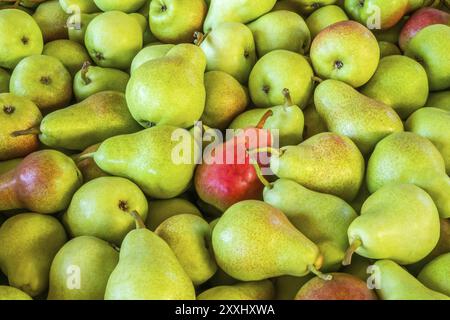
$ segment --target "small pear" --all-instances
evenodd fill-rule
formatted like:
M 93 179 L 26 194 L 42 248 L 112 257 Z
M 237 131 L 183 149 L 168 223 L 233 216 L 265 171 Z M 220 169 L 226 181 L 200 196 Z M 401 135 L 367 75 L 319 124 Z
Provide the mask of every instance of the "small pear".
M 401 52 L 397 45 L 394 44 L 390 42 L 383 41 L 379 41 L 378 43 L 380 48 L 380 57 L 381 59 L 385 57 L 397 55 L 401 55 Z
M 43 55 L 52 56 L 60 60 L 73 77 L 82 67 L 86 61 L 90 62 L 91 60 L 89 55 L 85 48 L 80 44 L 74 41 L 69 40 L 65 39 L 61 39 L 46 43 L 43 51 Z
M 99 12 L 100 10 L 95 4 L 94 0 L 59 0 L 59 2 L 63 10 L 67 13 L 74 13 L 75 9 L 82 13 L 92 13 Z
M 446 253 L 436 258 L 427 264 L 422 270 L 419 274 L 417 278 L 421 282 L 426 286 L 431 289 L 442 293 L 450 297 L 450 279 L 447 277 L 450 273 L 450 253 Z
M 219 286 L 211 288 L 203 292 L 197 296 L 197 300 L 272 300 L 275 295 L 275 291 L 273 283 L 269 280 L 261 280 L 263 281 L 241 282 L 227 286 Z
M 109 0 L 94 0 L 96 6 L 102 10 L 103 11 L 120 11 L 128 13 L 138 11 L 141 7 L 145 6 L 145 0 L 129 0 L 125 1 Z
M 153 200 L 149 201 L 149 206 L 151 210 L 147 217 L 145 224 L 149 230 L 153 231 L 163 222 L 167 219 L 173 216 L 181 214 L 185 214 L 194 215 L 202 217 L 202 215 L 198 208 L 193 204 L 187 200 L 182 198 L 172 198 L 174 199 L 160 200 Z
M 94 13 L 90 14 L 82 13 L 80 15 L 76 14 L 72 14 L 67 20 L 68 36 L 71 41 L 75 41 L 82 45 L 86 44 L 85 43 L 85 36 L 87 28 L 90 23 L 96 16 L 100 15 L 100 13 Z
M 34 20 L 36 21 L 40 28 L 42 32 L 43 38 L 45 43 L 55 40 L 62 39 L 67 39 L 68 35 L 68 31 L 66 25 L 67 20 L 69 16 L 61 7 L 58 0 L 53 0 L 49 1 L 41 2 L 36 9 L 33 15 Z
M 0 285 L 0 300 L 10 300 L 8 301 L 15 300 L 32 300 L 32 299 L 29 295 L 22 291 L 16 288 L 8 286 L 4 286 Z
M 335 23 L 343 21 L 349 21 L 348 17 L 345 12 L 342 8 L 336 5 L 328 5 L 319 8 L 312 13 L 306 20 L 306 23 L 311 33 L 312 38 L 314 38 L 324 29 Z

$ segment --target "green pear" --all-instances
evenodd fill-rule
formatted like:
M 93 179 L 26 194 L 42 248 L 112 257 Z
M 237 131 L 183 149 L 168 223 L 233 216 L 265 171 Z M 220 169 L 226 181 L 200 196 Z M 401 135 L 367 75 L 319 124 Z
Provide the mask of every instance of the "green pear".
M 9 92 L 9 89 L 10 75 L 7 71 L 1 68 L 0 69 L 0 94 Z
M 419 274 L 417 278 L 421 282 L 426 286 L 431 289 L 444 294 L 450 297 L 450 279 L 447 277 L 450 273 L 450 253 L 446 253 L 436 258 L 426 265 Z
M 3 36 L 0 39 L 0 66 L 9 69 L 13 68 L 24 58 L 32 55 L 41 54 L 43 49 L 43 37 L 40 28 L 32 17 L 23 11 L 15 9 L 2 9 L 0 12 L 0 32 Z
M 442 109 L 449 111 L 450 111 L 450 91 L 444 91 L 440 92 L 430 93 L 428 100 L 425 106 L 426 107 L 430 107 Z
M 318 8 L 306 19 L 306 23 L 311 33 L 312 38 L 314 38 L 324 29 L 335 23 L 343 21 L 349 21 L 348 17 L 343 9 L 336 5 L 329 5 Z
M 16 159 L 15 159 L 3 161 L 0 162 L 0 175 L 5 173 L 11 170 L 16 168 L 20 163 L 23 159 L 24 158 L 18 158 Z
M 85 184 L 75 193 L 68 209 L 63 216 L 63 221 L 66 228 L 71 235 L 75 237 L 82 236 L 93 236 L 115 244 L 119 246 L 125 237 L 134 227 L 134 220 L 130 212 L 136 211 L 145 221 L 148 211 L 148 204 L 144 194 L 135 184 L 126 179 L 118 177 L 100 177 Z
M 203 292 L 197 296 L 197 300 L 272 300 L 275 295 L 275 291 L 273 283 L 269 280 L 261 280 L 263 281 L 240 282 L 239 283 L 227 286 L 219 286 L 211 288 Z
M 378 142 L 391 133 L 403 131 L 403 124 L 397 113 L 389 106 L 383 103 L 365 96 L 347 84 L 343 82 L 335 80 L 326 80 L 317 87 L 314 94 L 314 100 L 317 111 L 325 122 L 329 130 L 348 137 L 357 145 L 363 154 L 369 154 Z M 339 100 L 339 104 L 335 103 Z
M 290 94 L 288 89 L 284 89 L 283 93 L 285 97 L 285 104 L 280 106 L 265 109 L 263 108 L 252 109 L 238 115 L 229 126 L 232 129 L 243 129 L 251 127 L 256 127 L 267 111 L 272 111 L 272 116 L 267 119 L 263 128 L 270 129 L 272 133 L 275 133 L 274 129 L 279 131 L 276 134 L 280 146 L 295 145 L 299 144 L 302 140 L 302 136 L 304 127 L 304 116 L 302 110 L 297 106 L 293 104 Z
M 377 145 L 368 162 L 367 171 L 367 183 L 369 191 L 372 193 L 384 186 L 389 184 L 404 183 L 413 183 L 425 190 L 431 197 L 434 201 L 442 218 L 450 218 L 450 210 L 450 178 L 446 175 L 444 159 L 437 148 L 427 139 L 420 136 L 414 133 L 405 132 L 392 134 L 384 139 Z
M 30 135 L 18 137 L 12 137 L 12 133 L 25 127 L 33 127 L 37 125 L 41 122 L 42 118 L 41 112 L 31 100 L 8 93 L 2 93 L 0 96 L 0 121 L 1 125 L 0 134 L 0 160 L 7 160 L 24 156 L 38 149 L 39 145 L 39 141 L 35 135 Z
M 16 215 L 8 219 L 0 228 L 0 241 L 2 245 L 0 248 L 0 269 L 8 278 L 10 285 L 23 291 L 30 296 L 34 297 L 44 292 L 48 288 L 49 274 L 52 261 L 59 249 L 63 246 L 67 239 L 64 229 L 57 219 L 52 217 L 33 213 L 25 213 Z
M 39 26 L 42 32 L 44 43 L 49 42 L 55 40 L 68 38 L 68 31 L 66 25 L 69 15 L 64 11 L 60 5 L 58 0 L 54 0 L 50 1 L 46 1 L 39 4 L 34 13 L 33 16 L 34 19 Z
M 188 131 L 174 127 L 161 125 L 132 134 L 113 137 L 106 140 L 94 155 L 94 160 L 102 170 L 113 175 L 121 176 L 129 179 L 136 183 L 148 196 L 163 199 L 169 199 L 178 196 L 188 188 L 194 173 L 195 165 L 192 156 L 194 141 Z M 187 152 L 179 159 L 175 149 L 180 148 Z M 174 136 L 182 136 L 182 142 L 172 140 Z
M 285 99 L 283 95 L 283 89 L 288 88 L 294 105 L 304 108 L 313 90 L 313 70 L 304 56 L 287 50 L 275 50 L 265 55 L 257 62 L 250 75 L 249 82 L 249 89 L 252 100 L 257 107 L 265 108 L 283 104 Z
M 228 22 L 217 26 L 214 30 L 204 36 L 200 34 L 196 34 L 198 44 L 205 54 L 207 62 L 206 71 L 222 71 L 229 74 L 243 84 L 247 83 L 251 71 L 257 59 L 256 54 L 255 43 L 252 32 L 246 25 L 236 22 Z
M 107 283 L 110 275 L 118 263 L 119 257 L 119 253 L 108 243 L 95 237 L 87 236 L 82 236 L 73 239 L 66 243 L 57 253 L 52 263 L 50 271 L 48 300 L 103 300 Z
M 128 69 L 135 55 L 142 49 L 143 43 L 142 30 L 136 19 L 120 11 L 112 11 L 103 13 L 97 16 L 88 24 L 85 35 L 85 45 L 89 53 L 93 60 L 98 66 L 115 68 L 120 69 Z M 116 39 L 122 39 L 119 41 Z
M 450 88 L 450 77 L 448 76 L 450 73 L 450 60 L 446 58 L 449 48 L 450 26 L 440 24 L 436 24 L 424 28 L 412 38 L 405 53 L 408 56 L 416 59 L 423 65 L 428 75 L 430 90 L 433 91 L 440 91 Z
M 125 93 L 127 84 L 130 77 L 127 73 L 117 69 L 92 66 L 89 62 L 85 62 L 80 70 L 76 74 L 74 78 L 73 89 L 77 101 L 82 101 L 93 95 L 102 91 L 113 91 Z
M 212 29 L 214 29 L 221 24 L 227 22 L 232 22 L 247 23 L 254 20 L 268 12 L 273 8 L 277 0 L 245 0 L 244 2 L 240 0 L 230 0 L 226 1 L 218 0 L 211 0 L 203 28 L 205 32 L 209 32 Z
M 406 122 L 406 129 L 430 140 L 440 152 L 443 157 L 445 164 L 447 174 L 450 175 L 450 111 L 430 107 L 428 108 L 422 108 L 411 115 Z
M 142 49 L 135 57 L 132 62 L 130 69 L 131 74 L 138 68 L 145 63 L 151 60 L 155 59 L 160 58 L 166 55 L 174 46 L 173 44 L 161 44 L 157 43 L 157 44 L 150 45 Z
M 412 184 L 393 184 L 384 187 L 372 194 L 363 205 L 360 216 L 353 221 L 348 229 L 348 238 L 351 245 L 344 263 L 346 265 L 350 263 L 351 253 L 355 251 L 362 256 L 373 259 L 390 259 L 400 264 L 411 264 L 421 260 L 431 252 L 438 242 L 440 226 L 438 211 L 431 197 L 422 189 Z
M 361 88 L 361 93 L 378 101 L 382 102 L 391 107 L 397 112 L 402 119 L 406 119 L 410 115 L 416 110 L 423 107 L 427 100 L 429 91 L 427 74 L 425 70 L 419 63 L 412 59 L 401 55 L 396 55 L 381 59 L 377 71 L 371 79 L 365 86 Z
M 310 274 L 302 277 L 284 276 L 278 277 L 274 279 L 274 282 L 276 294 L 275 300 L 294 300 L 297 293 L 303 285 L 315 276 Z
M 94 0 L 96 6 L 102 10 L 103 11 L 122 11 L 127 13 L 134 12 L 138 10 L 145 5 L 146 0 L 129 0 L 125 1 L 113 0 Z
M 364 159 L 357 147 L 349 138 L 336 134 L 327 132 L 316 135 L 306 140 L 297 146 L 291 146 L 283 147 L 279 153 L 273 154 L 270 160 L 270 168 L 279 178 L 292 180 L 311 190 L 337 196 L 347 201 L 353 200 L 356 196 L 363 181 L 365 168 Z
M 105 300 L 195 300 L 195 291 L 192 282 L 167 243 L 154 233 L 144 228 L 142 221 L 139 221 L 139 228 L 130 232 L 125 238 L 121 246 L 119 262 L 109 278 L 105 294 Z
M 68 34 L 68 38 L 72 41 L 74 41 L 84 45 L 85 41 L 85 35 L 87 27 L 94 18 L 100 14 L 100 13 L 87 14 L 83 13 L 79 15 L 77 14 L 70 15 L 67 21 Z
M 194 215 L 202 217 L 202 215 L 198 208 L 193 204 L 187 200 L 183 198 L 172 198 L 174 199 L 158 200 L 153 200 L 149 201 L 150 212 L 147 217 L 146 224 L 147 228 L 153 231 L 163 222 L 167 219 L 173 216 L 181 214 L 185 214 Z
M 315 135 L 321 133 L 329 131 L 326 124 L 322 119 L 313 103 L 311 103 L 303 110 L 305 122 L 303 134 L 303 137 L 305 140 L 310 138 Z
M 72 96 L 72 78 L 70 74 L 61 62 L 57 58 L 44 55 L 35 55 L 23 59 L 16 67 L 11 75 L 10 88 L 10 92 L 16 95 L 30 99 L 42 110 L 59 108 L 67 106 L 71 100 Z
M 432 290 L 426 287 L 400 266 L 391 260 L 380 260 L 375 263 L 375 271 L 373 275 L 378 284 L 376 290 L 379 297 L 384 300 L 449 300 L 449 297 L 441 293 Z
M 383 59 L 384 57 L 401 55 L 401 51 L 397 45 L 390 42 L 383 41 L 379 41 L 378 43 L 380 48 L 380 58 Z
M 311 46 L 310 55 L 316 73 L 319 77 L 343 81 L 356 88 L 361 86 L 368 82 L 375 72 L 379 63 L 380 55 L 380 51 L 377 40 L 367 28 L 360 24 L 354 21 L 343 21 L 331 25 L 320 32 L 314 39 Z
M 293 226 L 281 211 L 261 201 L 253 200 L 246 200 L 231 206 L 222 216 L 213 230 L 212 243 L 217 263 L 226 273 L 239 280 L 246 281 L 256 281 L 284 275 L 302 276 L 307 274 L 311 271 L 316 272 L 322 265 L 322 257 L 317 246 Z
M 258 55 L 260 57 L 273 50 L 282 49 L 302 54 L 308 52 L 311 42 L 311 34 L 303 18 L 299 15 L 293 12 L 284 10 L 269 12 L 248 25 L 253 34 Z
M 91 61 L 90 57 L 85 48 L 80 44 L 74 41 L 64 39 L 48 42 L 44 47 L 43 54 L 48 56 L 52 56 L 60 60 L 73 77 L 82 67 L 86 61 Z
M 206 65 L 206 59 L 201 49 L 191 44 L 180 44 L 173 48 L 163 57 L 149 61 L 134 71 L 127 86 L 126 94 L 128 106 L 133 117 L 144 127 L 150 127 L 154 125 L 171 125 L 186 128 L 191 127 L 195 121 L 199 120 L 204 110 L 205 100 L 204 73 Z
M 149 18 L 150 26 L 152 32 L 156 38 L 165 43 L 171 43 L 192 42 L 194 33 L 202 28 L 207 11 L 207 6 L 204 0 L 153 0 L 150 4 Z
M 324 259 L 322 271 L 335 271 L 339 270 L 341 262 L 348 247 L 348 241 L 346 236 L 346 232 L 349 226 L 358 215 L 349 204 L 335 196 L 312 191 L 291 180 L 285 179 L 280 179 L 275 182 L 267 186 L 264 190 L 264 201 L 269 204 L 282 211 L 296 228 L 317 244 Z
M 65 12 L 70 14 L 71 13 L 95 13 L 100 11 L 100 10 L 95 4 L 94 0 L 59 0 L 60 5 Z
M 245 111 L 246 108 L 249 103 L 249 99 L 247 91 L 238 81 L 228 74 L 222 71 L 212 71 L 205 73 L 204 84 L 205 82 L 206 97 L 205 108 L 201 120 L 204 124 L 212 128 L 216 128 L 222 130 L 226 129 L 231 122 L 240 114 Z
M 8 286 L 4 286 L 0 285 L 0 300 L 32 300 L 32 299 L 29 295 L 22 291 L 16 288 Z
M 148 18 L 142 14 L 138 13 L 132 13 L 128 15 L 132 17 L 139 23 L 139 24 L 141 28 L 143 39 L 143 44 L 144 46 L 157 40 L 153 34 L 151 33 L 150 26 L 148 22 Z
M 217 266 L 215 262 L 213 254 L 209 249 L 211 241 L 211 229 L 208 223 L 202 218 L 196 215 L 188 214 L 175 215 L 167 219 L 158 226 L 155 233 L 168 243 L 175 254 L 178 260 L 191 279 L 195 286 L 202 284 L 212 277 L 217 270 Z

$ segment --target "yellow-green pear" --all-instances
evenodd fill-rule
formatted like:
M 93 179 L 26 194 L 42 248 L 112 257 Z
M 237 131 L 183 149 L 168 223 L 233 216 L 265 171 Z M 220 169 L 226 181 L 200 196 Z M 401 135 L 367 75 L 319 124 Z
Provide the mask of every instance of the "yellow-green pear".
M 172 198 L 174 199 L 158 200 L 153 200 L 149 201 L 149 205 L 150 211 L 145 222 L 147 228 L 153 231 L 163 222 L 167 219 L 173 216 L 181 214 L 188 214 L 197 216 L 202 217 L 201 213 L 197 207 L 189 201 L 183 198 Z
M 312 38 L 315 38 L 322 30 L 335 23 L 349 20 L 344 10 L 340 7 L 336 5 L 328 5 L 319 8 L 312 13 L 306 20 L 306 23 L 311 33 Z
M 440 292 L 450 297 L 450 280 L 448 276 L 450 273 L 450 253 L 446 253 L 434 259 L 430 262 L 422 269 L 417 278 L 421 282 L 429 288 L 436 291 Z
M 209 289 L 203 292 L 197 296 L 197 300 L 272 300 L 275 295 L 275 291 L 273 283 L 269 280 L 264 280 L 260 281 L 240 282 L 232 285 L 224 286 L 217 286 Z
M 165 56 L 174 46 L 173 44 L 164 44 L 156 43 L 147 46 L 140 51 L 134 58 L 131 65 L 130 69 L 130 73 L 132 73 L 139 67 L 145 63 L 151 60 Z
M 0 285 L 0 300 L 5 300 L 9 301 L 14 300 L 32 300 L 32 299 L 29 295 L 22 291 L 18 289 L 13 287 Z
M 432 107 L 442 109 L 449 111 L 450 111 L 450 91 L 444 91 L 440 92 L 430 93 L 428 100 L 425 106 L 426 107 Z

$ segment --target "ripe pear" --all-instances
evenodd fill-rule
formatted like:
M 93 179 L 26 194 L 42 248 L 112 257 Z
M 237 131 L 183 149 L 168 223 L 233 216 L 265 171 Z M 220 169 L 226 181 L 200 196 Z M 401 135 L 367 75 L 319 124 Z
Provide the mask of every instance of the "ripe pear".
M 151 211 L 148 215 L 145 223 L 148 229 L 152 231 L 156 230 L 159 225 L 167 219 L 173 216 L 181 214 L 187 214 L 202 217 L 202 215 L 198 208 L 193 204 L 187 200 L 183 198 L 172 198 L 174 199 L 159 200 L 155 200 L 149 201 L 149 206 Z
M 312 137 L 297 146 L 288 146 L 282 148 L 280 154 L 273 154 L 270 160 L 270 166 L 273 172 L 280 178 L 290 179 L 313 191 L 335 195 L 347 201 L 353 200 L 356 196 L 359 190 L 363 180 L 365 167 L 363 157 L 357 147 L 349 138 L 333 133 L 322 133 Z
M 450 91 L 444 91 L 440 92 L 430 93 L 428 100 L 425 106 L 426 107 L 430 107 L 442 109 L 449 111 L 450 111 Z
M 200 30 L 202 27 L 208 8 L 204 0 L 155 0 L 150 2 L 149 20 L 152 33 L 161 41 L 165 43 L 171 43 L 192 42 L 193 38 L 194 32 Z
M 135 184 L 126 179 L 118 177 L 100 177 L 85 184 L 75 193 L 68 209 L 63 216 L 63 221 L 69 233 L 74 237 L 83 236 L 94 236 L 101 239 L 115 244 L 120 245 L 127 233 L 134 229 L 134 220 L 130 212 L 136 211 L 145 221 L 148 211 L 148 204 L 144 194 Z
M 373 275 L 378 283 L 376 290 L 379 297 L 384 300 L 450 300 L 449 297 L 441 293 L 432 290 L 426 287 L 400 266 L 391 260 L 380 260 L 375 263 L 375 271 Z
M 103 11 L 120 11 L 128 13 L 137 11 L 138 10 L 145 5 L 146 0 L 129 0 L 125 1 L 111 0 L 94 0 L 95 4 L 99 8 Z
M 312 191 L 291 180 L 285 179 L 280 179 L 275 182 L 267 186 L 264 190 L 264 201 L 269 204 L 282 211 L 296 228 L 306 236 L 317 244 L 324 259 L 322 271 L 338 271 L 348 245 L 348 241 L 346 234 L 348 227 L 357 216 L 357 214 L 349 204 L 335 196 Z
M 73 89 L 77 101 L 81 101 L 93 95 L 102 91 L 113 91 L 125 93 L 127 84 L 130 77 L 127 73 L 117 69 L 92 66 L 89 62 L 85 62 L 80 70 L 76 74 L 74 78 Z
M 335 80 L 326 80 L 317 87 L 314 94 L 314 102 L 318 112 L 327 125 L 329 130 L 348 137 L 356 144 L 363 154 L 369 154 L 378 142 L 392 133 L 403 131 L 403 124 L 397 113 L 389 106 L 383 103 L 365 96 L 349 85 L 343 82 Z M 338 105 L 335 101 L 339 101 Z
M 157 227 L 155 233 L 168 243 L 175 254 L 178 260 L 192 281 L 194 285 L 201 285 L 213 276 L 217 270 L 217 266 L 215 262 L 213 252 L 209 250 L 211 242 L 211 229 L 209 224 L 202 218 L 196 215 L 186 214 L 180 214 L 168 218 Z
M 308 52 L 311 42 L 311 34 L 303 18 L 294 12 L 283 10 L 268 13 L 249 24 L 248 26 L 252 32 L 255 40 L 256 48 L 259 57 L 263 56 L 267 53 L 274 50 L 282 49 L 302 54 L 306 54 Z
M 446 174 L 444 161 L 438 149 L 429 140 L 411 132 L 405 132 L 392 134 L 384 139 L 377 145 L 368 162 L 367 171 L 367 183 L 369 191 L 372 193 L 384 186 L 389 184 L 408 183 L 413 183 L 426 191 L 434 201 L 442 218 L 450 218 L 450 210 L 450 178 Z
M 90 57 L 85 48 L 80 44 L 74 41 L 63 39 L 61 40 L 56 40 L 45 44 L 43 52 L 44 55 L 52 56 L 60 60 L 73 77 L 82 67 L 86 61 L 91 61 Z
M 368 82 L 375 72 L 379 63 L 380 55 L 380 50 L 375 36 L 364 26 L 354 21 L 342 21 L 329 26 L 321 31 L 314 39 L 311 46 L 310 55 L 314 69 L 319 77 L 343 81 L 356 88 L 361 86 Z
M 417 278 L 421 282 L 426 286 L 431 289 L 444 294 L 450 297 L 450 280 L 448 276 L 450 273 L 450 252 L 437 257 L 426 265 L 419 274 Z
M 57 253 L 52 263 L 50 271 L 48 300 L 103 300 L 107 283 L 110 275 L 116 266 L 119 260 L 119 253 L 109 243 L 94 237 L 86 236 L 82 236 L 73 239 L 66 243 Z
M 142 30 L 138 22 L 132 17 L 120 11 L 113 11 L 103 13 L 97 16 L 91 21 L 87 27 L 85 35 L 85 45 L 92 59 L 98 66 L 115 68 L 120 69 L 128 69 L 134 57 L 142 48 L 143 43 Z M 116 41 L 119 37 L 122 41 Z
M 195 300 L 195 291 L 191 280 L 184 270 L 171 249 L 168 244 L 154 233 L 144 228 L 142 220 L 138 224 L 138 229 L 131 231 L 125 238 L 121 247 L 119 262 L 109 278 L 105 294 L 105 300 Z
M 205 32 L 208 32 L 225 22 L 232 22 L 247 23 L 254 20 L 268 12 L 274 7 L 276 0 L 230 0 L 226 1 L 218 0 L 211 0 L 206 18 L 203 27 Z
M 66 25 L 69 16 L 61 7 L 58 0 L 54 0 L 50 1 L 46 1 L 39 4 L 34 13 L 33 17 L 39 26 L 42 32 L 43 38 L 45 43 L 55 40 L 68 38 L 68 31 Z
M 150 127 L 154 125 L 171 125 L 186 128 L 193 126 L 194 122 L 200 119 L 204 109 L 205 101 L 204 73 L 206 65 L 205 56 L 200 48 L 191 44 L 180 44 L 173 48 L 163 57 L 149 61 L 133 72 L 127 87 L 126 94 L 128 106 L 133 117 L 144 127 Z
M 351 246 L 344 261 L 345 265 L 349 264 L 352 252 L 355 251 L 362 256 L 373 259 L 390 259 L 400 264 L 411 264 L 421 260 L 431 252 L 438 242 L 440 228 L 439 215 L 436 207 L 430 196 L 422 189 L 412 184 L 391 184 L 380 189 L 370 196 L 364 204 L 361 210 L 361 215 L 352 222 L 348 230 L 348 238 Z
M 15 300 L 32 300 L 32 299 L 29 295 L 22 291 L 18 289 L 13 287 L 0 285 L 0 300 L 10 300 L 8 301 Z
M 60 5 L 63 10 L 67 13 L 78 13 L 76 12 L 85 13 L 92 13 L 99 12 L 100 10 L 95 4 L 94 0 L 59 0 Z
M 9 92 L 9 89 L 10 75 L 7 71 L 1 68 L 0 69 L 0 94 Z
M 0 211 L 19 209 L 27 209 L 37 213 L 48 214 L 52 214 L 63 210 L 67 208 L 74 193 L 80 186 L 82 182 L 82 176 L 72 159 L 62 153 L 55 150 L 43 150 L 32 153 L 24 158 L 16 168 L 9 171 L 0 176 Z
M 226 273 L 239 280 L 246 281 L 256 281 L 284 275 L 302 276 L 307 274 L 311 271 L 315 272 L 321 267 L 323 259 L 316 245 L 293 226 L 281 211 L 261 201 L 255 200 L 246 200 L 233 205 L 224 213 L 213 230 L 212 243 L 217 263 Z
M 3 36 L 0 39 L 0 66 L 9 69 L 13 68 L 24 58 L 32 55 L 41 54 L 43 49 L 43 37 L 40 29 L 35 20 L 29 14 L 17 9 L 2 9 L 0 12 L 0 32 Z
M 284 88 L 288 88 L 294 105 L 304 108 L 313 90 L 313 70 L 304 56 L 287 50 L 275 50 L 265 55 L 257 62 L 250 75 L 249 82 L 249 89 L 252 100 L 257 107 L 265 108 L 283 104 L 285 99 L 283 92 Z
M 37 150 L 39 146 L 39 141 L 35 135 L 30 135 L 18 137 L 14 137 L 10 134 L 24 127 L 33 127 L 37 125 L 41 122 L 42 118 L 41 112 L 31 100 L 8 93 L 2 93 L 0 96 L 0 121 L 1 125 L 0 134 L 0 160 L 7 160 L 28 155 L 30 153 Z
M 194 144 L 193 138 L 188 131 L 174 127 L 161 125 L 132 134 L 113 137 L 102 143 L 94 155 L 94 160 L 102 170 L 110 174 L 127 178 L 134 182 L 149 196 L 162 199 L 169 199 L 178 196 L 188 188 L 194 173 L 195 165 L 192 151 Z M 173 136 L 182 137 L 181 141 L 174 141 Z
M 44 55 L 35 55 L 23 59 L 16 67 L 11 75 L 10 86 L 10 92 L 16 95 L 30 99 L 42 110 L 59 108 L 67 106 L 71 100 L 72 96 L 72 78 L 70 74 L 61 62 L 57 58 Z
M 311 37 L 315 38 L 322 30 L 335 23 L 343 21 L 349 21 L 348 17 L 345 12 L 342 8 L 336 5 L 328 5 L 319 8 L 312 13 L 306 20 L 306 23 L 311 33 Z
M 240 282 L 236 284 L 225 286 L 219 286 L 211 288 L 203 292 L 197 296 L 197 300 L 272 300 L 275 295 L 275 291 L 273 283 L 269 280 L 261 280 L 263 281 Z
M 90 23 L 96 16 L 100 15 L 100 13 L 95 13 L 89 14 L 81 13 L 80 15 L 76 14 L 70 15 L 67 21 L 68 34 L 68 38 L 72 41 L 78 42 L 82 45 L 86 44 L 85 43 L 85 35 L 87 28 Z
M 252 32 L 247 26 L 241 23 L 233 22 L 228 22 L 217 26 L 216 28 L 206 35 L 196 34 L 196 41 L 205 54 L 207 62 L 206 71 L 222 71 L 229 74 L 243 84 L 247 83 L 251 71 L 257 59 L 256 54 L 255 43 Z
M 164 44 L 156 43 L 148 46 L 142 49 L 134 58 L 131 65 L 130 70 L 131 75 L 138 67 L 151 60 L 159 58 L 165 56 L 169 50 L 170 50 L 175 46 L 172 44 Z
M 8 278 L 10 285 L 23 291 L 30 296 L 34 297 L 44 292 L 48 288 L 50 266 L 55 255 L 67 240 L 65 232 L 63 227 L 58 220 L 52 217 L 33 213 L 26 213 L 16 215 L 8 219 L 0 228 L 0 241 L 2 245 L 0 248 L 0 269 Z
M 419 63 L 412 59 L 401 55 L 396 55 L 381 59 L 377 70 L 373 77 L 365 86 L 361 88 L 361 93 L 378 101 L 382 102 L 391 107 L 397 112 L 402 119 L 405 119 L 415 111 L 424 106 L 427 100 L 429 91 L 427 74 L 425 70 Z

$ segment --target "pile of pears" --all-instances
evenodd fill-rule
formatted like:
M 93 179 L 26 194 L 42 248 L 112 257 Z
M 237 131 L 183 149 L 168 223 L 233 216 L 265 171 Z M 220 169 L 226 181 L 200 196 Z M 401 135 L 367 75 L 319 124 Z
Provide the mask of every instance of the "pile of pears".
M 324 0 L 319 2 L 307 0 L 74 0 L 0 1 L 0 300 L 295 300 L 450 300 L 450 0 Z M 183 161 L 175 161 L 181 138 L 187 146 Z M 242 162 L 227 155 L 241 150 Z

